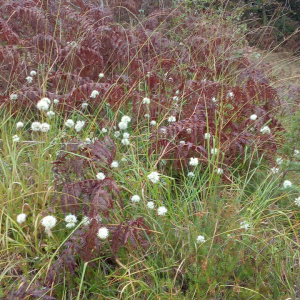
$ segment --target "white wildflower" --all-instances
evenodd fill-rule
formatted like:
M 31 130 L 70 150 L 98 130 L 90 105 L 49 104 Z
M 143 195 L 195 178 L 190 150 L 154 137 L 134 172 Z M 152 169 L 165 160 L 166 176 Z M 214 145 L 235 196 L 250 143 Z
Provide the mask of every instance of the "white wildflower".
M 215 170 L 216 173 L 220 175 L 224 173 L 222 172 L 224 172 L 222 168 L 219 168 Z
M 71 228 L 75 227 L 76 225 L 76 223 L 72 222 L 70 222 L 66 224 L 66 228 L 70 229 Z
M 128 116 L 124 116 L 121 118 L 121 122 L 130 123 L 131 122 L 131 118 Z
M 90 96 L 92 98 L 96 98 L 99 94 L 100 93 L 96 90 L 93 90 Z
M 116 131 L 115 130 L 114 137 L 118 138 L 120 135 L 121 134 L 120 131 Z
M 53 216 L 50 215 L 45 217 L 41 220 L 41 224 L 46 228 L 44 229 L 49 229 L 53 228 L 56 224 L 57 223 L 57 219 Z
M 130 143 L 129 139 L 123 139 L 122 138 L 121 143 L 126 146 L 130 145 Z
M 283 188 L 287 188 L 292 186 L 292 185 L 291 181 L 287 180 L 286 179 L 283 183 Z
M 24 213 L 22 213 L 18 215 L 16 220 L 17 220 L 18 223 L 21 224 L 25 222 L 27 217 L 28 216 Z
M 186 175 L 191 178 L 195 177 L 195 174 L 192 172 L 190 172 Z
M 255 120 L 257 119 L 257 115 L 256 114 L 252 114 L 250 117 L 250 119 L 254 121 Z
M 262 134 L 269 134 L 271 131 L 269 127 L 270 126 L 265 126 L 261 128 L 260 131 Z
M 145 114 L 144 117 L 146 118 L 150 118 L 150 115 L 149 114 Z
M 199 163 L 199 159 L 197 158 L 192 158 L 194 157 L 190 158 L 190 160 L 189 165 L 193 166 L 197 166 Z
M 83 103 L 82 103 L 81 107 L 82 109 L 86 109 L 87 108 L 89 104 L 85 102 Z
M 279 166 L 280 165 L 283 163 L 283 159 L 280 157 L 279 156 L 276 160 L 276 162 Z
M 48 111 L 47 114 L 48 118 L 51 119 L 55 114 L 56 113 L 52 111 Z
M 294 155 L 295 156 L 299 155 L 300 152 L 298 152 L 300 151 L 295 149 L 294 152 L 293 156 Z
M 201 235 L 198 236 L 196 241 L 198 242 L 196 243 L 204 243 L 205 241 L 205 237 Z
M 27 77 L 26 78 L 26 79 L 29 84 L 32 83 L 33 79 L 33 77 L 29 76 Z
M 128 139 L 130 136 L 130 134 L 126 132 L 124 134 L 123 132 L 123 137 L 124 139 Z
M 11 94 L 10 96 L 10 100 L 13 101 L 18 99 L 18 95 L 16 94 Z
M 113 168 L 117 168 L 119 165 L 120 164 L 116 161 L 113 161 L 111 164 L 112 169 Z
M 187 128 L 186 130 L 188 134 L 191 134 L 192 130 L 191 128 Z
M 83 225 L 88 226 L 91 222 L 90 218 L 89 218 L 86 216 L 84 216 L 83 220 L 82 218 Z
M 232 98 L 234 97 L 234 93 L 230 91 L 229 93 L 228 91 L 228 96 Z
M 50 125 L 47 123 L 42 123 L 40 126 L 40 131 L 43 132 L 48 132 L 50 129 Z
M 128 126 L 127 123 L 128 122 L 125 122 L 121 121 L 118 125 L 119 129 L 122 130 L 126 130 Z
M 164 206 L 162 206 L 158 208 L 157 211 L 158 215 L 164 216 L 167 212 L 168 211 L 166 207 Z
M 30 73 L 30 74 L 32 77 L 36 75 L 37 74 L 36 71 L 32 70 Z
M 157 124 L 156 121 L 152 120 L 150 123 L 150 125 L 155 126 Z
M 211 154 L 214 155 L 215 153 L 215 155 L 220 151 L 216 148 L 212 148 L 211 150 Z
M 80 132 L 84 126 L 85 125 L 85 121 L 77 121 L 75 126 L 75 130 L 78 132 Z
M 99 76 L 100 79 L 104 77 L 104 73 L 100 73 Z
M 142 103 L 147 105 L 150 104 L 150 99 L 146 97 L 145 97 L 142 102 Z
M 17 130 L 24 127 L 24 123 L 22 122 L 17 122 L 16 127 Z
M 41 123 L 39 122 L 33 122 L 31 125 L 32 132 L 33 131 L 40 131 Z
M 272 169 L 271 167 L 271 171 L 274 175 L 275 174 L 279 172 L 279 168 L 273 167 Z
M 296 198 L 295 198 L 294 202 L 296 206 L 300 206 L 300 197 Z
M 106 128 L 102 128 L 101 132 L 102 130 L 102 133 L 107 133 L 108 130 Z
M 127 162 L 127 160 L 124 156 L 121 160 L 123 162 Z
M 86 144 L 89 144 L 93 141 L 91 139 L 87 137 L 84 141 L 85 141 Z
M 148 210 L 149 209 L 154 209 L 155 205 L 153 201 L 151 201 L 147 203 Z
M 49 98 L 45 98 L 41 99 L 39 102 L 38 100 L 37 107 L 39 110 L 43 110 L 45 111 L 49 109 L 50 104 L 44 99 L 48 99 Z
M 204 138 L 206 139 L 210 139 L 211 136 L 210 133 L 205 133 Z
M 168 122 L 171 123 L 176 121 L 176 117 L 175 116 L 171 116 L 168 118 Z
M 212 99 L 212 102 L 216 103 L 217 101 L 217 100 L 214 96 Z
M 104 239 L 108 238 L 109 234 L 109 230 L 105 227 L 101 227 L 98 231 L 97 235 L 100 239 Z
M 178 101 L 179 99 L 179 97 L 178 96 L 174 96 L 173 99 L 173 101 Z
M 250 223 L 246 221 L 242 221 L 241 223 L 240 221 L 240 227 L 241 229 L 245 229 L 247 231 L 251 224 Z
M 74 122 L 72 119 L 68 119 L 67 121 L 66 119 L 65 125 L 66 127 L 71 128 L 73 127 L 75 123 Z
M 77 217 L 74 215 L 70 214 L 65 217 L 65 222 L 70 223 L 76 223 L 77 221 Z
M 96 176 L 98 180 L 103 180 L 107 177 L 104 175 L 105 174 L 101 172 L 96 175 Z
M 178 143 L 181 145 L 185 145 L 185 141 L 183 140 Z
M 20 141 L 20 137 L 18 135 L 14 135 L 12 139 L 13 139 L 13 142 L 19 142 Z
M 180 91 L 178 90 L 174 93 L 177 95 L 179 95 Z
M 54 99 L 53 102 L 54 104 L 58 104 L 59 102 L 59 100 L 58 99 Z
M 147 176 L 149 180 L 153 183 L 158 183 L 160 179 L 159 176 L 161 175 L 157 172 L 153 172 L 151 173 Z
M 131 201 L 135 203 L 137 203 L 141 200 L 140 196 L 136 195 L 134 195 L 131 197 Z

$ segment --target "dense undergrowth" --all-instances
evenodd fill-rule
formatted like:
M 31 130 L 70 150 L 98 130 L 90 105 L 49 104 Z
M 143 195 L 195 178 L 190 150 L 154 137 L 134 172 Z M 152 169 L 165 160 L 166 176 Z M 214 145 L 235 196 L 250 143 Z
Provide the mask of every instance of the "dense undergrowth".
M 196 13 L 184 2 L 167 9 L 153 10 L 146 18 L 138 2 L 131 0 L 100 4 L 96 1 L 0 1 L 0 58 L 1 152 L 0 269 L 0 299 L 277 299 L 296 298 L 298 294 L 299 240 L 299 137 L 297 103 L 291 102 L 274 88 L 259 59 L 249 59 L 247 55 L 253 49 L 248 46 L 243 26 L 237 25 L 220 11 L 211 9 Z

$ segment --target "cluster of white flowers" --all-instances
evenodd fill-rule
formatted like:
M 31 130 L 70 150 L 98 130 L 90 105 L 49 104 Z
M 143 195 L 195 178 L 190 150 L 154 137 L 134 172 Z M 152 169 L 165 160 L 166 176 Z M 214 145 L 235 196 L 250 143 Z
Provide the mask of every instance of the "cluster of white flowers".
M 205 241 L 205 237 L 201 235 L 200 234 L 197 238 L 197 240 L 196 240 L 198 244 L 200 243 L 204 243 Z
M 38 100 L 37 107 L 40 111 L 41 110 L 47 111 L 49 109 L 51 102 L 51 100 L 50 99 L 45 97 L 46 98 L 42 98 L 39 102 Z
M 205 133 L 204 138 L 206 139 L 210 139 L 211 136 L 210 133 Z
M 131 118 L 130 117 L 125 115 L 125 117 L 124 115 L 121 119 L 121 122 L 130 123 L 131 122 Z
M 145 114 L 144 117 L 146 118 L 150 118 L 150 114 Z
M 234 93 L 230 91 L 229 93 L 228 91 L 228 96 L 232 98 L 234 97 Z
M 26 221 L 27 215 L 24 213 L 22 213 L 18 215 L 17 218 L 17 222 L 20 224 L 24 223 Z
M 176 121 L 176 117 L 175 116 L 171 116 L 168 118 L 168 122 L 171 123 Z
M 279 168 L 273 167 L 272 169 L 271 167 L 271 171 L 274 175 L 275 174 L 279 172 Z
M 111 167 L 114 168 L 118 168 L 119 164 L 117 161 L 114 161 L 111 163 Z
M 56 225 L 57 221 L 57 219 L 53 216 L 50 215 L 45 217 L 41 220 L 41 224 L 46 228 L 44 229 L 51 229 Z
M 217 173 L 217 174 L 222 175 L 224 171 L 223 170 L 222 168 L 219 168 L 214 171 Z
M 129 139 L 130 135 L 130 134 L 126 132 L 124 133 L 123 134 L 123 138 L 125 139 Z
M 22 122 L 17 122 L 16 127 L 17 130 L 24 127 L 24 123 Z
M 97 236 L 101 239 L 107 239 L 109 235 L 109 230 L 105 227 L 101 227 L 98 231 Z
M 216 148 L 212 148 L 211 150 L 211 154 L 214 155 L 218 154 L 219 150 Z
M 127 122 L 126 122 L 120 121 L 122 122 L 119 122 L 118 126 L 120 130 L 126 130 L 128 126 Z
M 84 126 L 85 125 L 85 121 L 77 121 L 75 126 L 75 130 L 78 132 L 80 132 Z
M 185 141 L 183 140 L 178 143 L 181 145 L 185 145 Z
M 300 197 L 296 198 L 295 198 L 294 202 L 296 206 L 300 206 Z
M 32 132 L 33 131 L 40 131 L 41 123 L 39 122 L 33 122 L 31 125 Z
M 88 226 L 91 222 L 91 220 L 86 216 L 84 216 L 83 220 L 82 218 L 83 225 Z
M 279 166 L 280 165 L 283 163 L 283 159 L 280 157 L 279 156 L 276 160 L 276 162 Z
M 143 98 L 143 99 L 142 103 L 148 105 L 150 104 L 150 99 L 147 97 Z
M 55 112 L 54 112 L 50 110 L 50 111 L 47 112 L 47 115 L 50 120 L 55 114 Z
M 99 94 L 100 93 L 96 90 L 93 90 L 90 96 L 92 98 L 96 98 Z
M 174 96 L 173 99 L 173 101 L 178 101 L 179 99 L 179 97 L 178 96 Z
M 299 155 L 300 151 L 299 153 L 299 150 L 295 149 L 293 155 L 295 156 Z
M 67 223 L 66 226 L 68 228 L 72 228 L 76 226 L 77 218 L 75 215 L 70 214 L 71 215 L 67 215 L 65 218 L 65 222 Z
M 85 102 L 81 104 L 81 108 L 84 109 L 86 109 L 87 108 L 89 104 L 86 102 Z
M 136 195 L 134 195 L 131 197 L 131 201 L 134 203 L 138 203 L 141 199 L 140 196 Z
M 152 172 L 147 176 L 150 181 L 155 184 L 156 183 L 158 183 L 160 179 L 159 175 L 160 176 L 161 175 L 157 172 Z
M 54 99 L 53 102 L 54 104 L 58 104 L 59 102 L 59 100 L 58 99 Z
M 27 77 L 26 78 L 26 79 L 29 84 L 32 83 L 33 79 L 33 77 L 29 76 Z
M 240 221 L 240 227 L 241 229 L 245 229 L 247 231 L 251 225 L 250 223 L 246 221 L 242 221 L 241 223 Z
M 105 128 L 103 128 L 101 129 L 102 133 L 107 133 L 109 131 Z
M 75 125 L 75 123 L 72 119 L 68 119 L 67 121 L 66 119 L 65 125 L 66 127 L 71 128 Z
M 106 177 L 104 173 L 101 172 L 96 175 L 96 176 L 98 180 L 104 180 Z
M 151 124 L 149 125 L 156 126 L 156 124 L 157 124 L 155 120 L 153 120 L 149 123 Z
M 177 95 L 179 95 L 180 91 L 178 90 L 174 93 Z
M 257 119 L 257 115 L 256 114 L 252 114 L 250 117 L 251 120 L 255 121 Z
M 271 131 L 269 127 L 270 126 L 265 126 L 261 128 L 260 131 L 262 134 L 269 134 Z
M 199 163 L 199 159 L 197 158 L 192 157 L 191 159 L 190 157 L 190 160 L 189 165 L 193 166 L 197 166 Z
M 195 174 L 192 172 L 190 172 L 186 175 L 191 178 L 195 177 Z
M 36 71 L 32 70 L 30 73 L 30 74 L 32 77 L 36 75 L 37 74 Z
M 120 135 L 121 134 L 120 131 L 116 131 L 115 130 L 114 137 L 118 138 Z
M 130 143 L 129 139 L 123 139 L 122 138 L 121 143 L 126 146 L 130 145 Z
M 167 213 L 168 210 L 167 209 L 165 206 L 162 206 L 157 209 L 157 214 L 163 216 Z
M 153 201 L 149 201 L 147 204 L 148 209 L 154 209 L 155 205 Z
M 214 96 L 212 99 L 212 102 L 216 103 L 217 101 L 217 100 Z
M 187 128 L 186 130 L 188 134 L 191 134 L 192 130 L 191 128 Z
M 10 100 L 13 101 L 18 99 L 18 95 L 16 94 L 11 94 L 10 96 Z
M 99 76 L 100 79 L 104 77 L 104 73 L 100 73 Z
M 13 139 L 13 142 L 19 142 L 20 141 L 20 137 L 18 135 L 14 135 L 12 139 Z
M 283 188 L 285 189 L 292 186 L 292 182 L 288 180 L 285 180 L 283 183 Z
M 50 129 L 50 125 L 47 123 L 42 123 L 40 126 L 40 131 L 43 132 L 48 132 Z

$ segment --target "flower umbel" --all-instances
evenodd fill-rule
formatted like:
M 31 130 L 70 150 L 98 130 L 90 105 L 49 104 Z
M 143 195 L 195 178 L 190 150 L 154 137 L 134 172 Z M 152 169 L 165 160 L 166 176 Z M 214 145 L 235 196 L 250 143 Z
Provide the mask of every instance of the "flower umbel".
M 153 172 L 151 173 L 147 176 L 149 180 L 153 183 L 158 183 L 160 179 L 159 175 L 160 176 L 161 175 L 157 172 Z
M 18 215 L 17 218 L 17 222 L 20 224 L 24 223 L 26 221 L 27 215 L 24 213 L 22 213 Z
M 44 229 L 51 229 L 56 225 L 57 221 L 57 219 L 53 216 L 50 215 L 45 217 L 41 220 L 41 224 L 46 228 Z
M 166 207 L 164 206 L 160 206 L 162 207 L 159 207 L 157 211 L 158 215 L 164 216 L 167 212 L 168 211 Z
M 109 230 L 105 227 L 101 227 L 98 231 L 97 235 L 100 239 L 104 239 L 108 238 L 109 234 Z

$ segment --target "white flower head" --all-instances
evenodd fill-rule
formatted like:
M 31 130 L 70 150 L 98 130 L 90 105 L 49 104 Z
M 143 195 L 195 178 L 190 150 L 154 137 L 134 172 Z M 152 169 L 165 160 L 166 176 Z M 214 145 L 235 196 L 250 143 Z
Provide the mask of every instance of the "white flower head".
M 220 151 L 216 148 L 212 148 L 211 150 L 211 154 L 214 155 L 215 155 Z
M 13 101 L 18 99 L 18 95 L 16 94 L 11 94 L 10 96 L 10 100 Z
M 29 76 L 27 77 L 26 78 L 26 79 L 29 84 L 32 83 L 33 79 L 33 77 Z
M 150 123 L 150 125 L 155 126 L 157 124 L 156 121 L 152 120 Z
M 274 175 L 275 174 L 279 172 L 279 168 L 273 167 L 272 169 L 271 167 L 271 171 Z
M 40 111 L 41 110 L 47 111 L 49 109 L 50 105 L 51 104 L 47 102 L 49 101 L 44 100 L 49 98 L 42 98 L 39 102 L 38 100 L 37 107 Z
M 102 133 L 107 133 L 108 130 L 105 128 L 103 128 L 101 129 Z
M 90 218 L 86 216 L 84 216 L 83 220 L 82 218 L 83 225 L 88 226 L 91 222 Z
M 50 129 L 50 125 L 47 123 L 42 123 L 40 126 L 40 131 L 43 132 L 48 132 Z
M 217 173 L 217 174 L 222 175 L 224 171 L 223 170 L 222 168 L 219 168 L 214 171 Z
M 276 160 L 276 162 L 279 166 L 280 165 L 283 163 L 283 159 L 280 157 L 279 156 Z
M 66 119 L 65 125 L 66 127 L 71 128 L 75 125 L 75 123 L 72 119 L 68 119 L 67 121 Z
M 105 174 L 101 172 L 96 175 L 96 176 L 98 180 L 103 180 L 107 177 L 104 175 Z
M 66 228 L 70 229 L 71 228 L 75 227 L 76 225 L 77 224 L 73 222 L 69 222 L 66 224 Z
M 300 197 L 296 198 L 295 198 L 294 202 L 296 206 L 300 206 Z
M 22 213 L 18 215 L 16 220 L 17 220 L 18 223 L 21 224 L 25 222 L 27 217 L 28 216 L 24 213 Z
M 54 104 L 58 104 L 59 102 L 59 100 L 58 99 L 54 99 L 53 102 Z
M 157 211 L 158 215 L 164 216 L 167 212 L 168 211 L 166 207 L 164 206 L 162 206 L 158 208 Z
M 41 123 L 39 122 L 33 122 L 31 125 L 32 132 L 33 131 L 40 131 L 41 125 Z
M 192 172 L 190 172 L 186 175 L 191 178 L 195 177 L 195 174 Z
M 51 119 L 55 114 L 56 113 L 52 111 L 48 111 L 47 114 L 48 118 Z
M 256 114 L 252 114 L 250 117 L 251 120 L 255 121 L 257 119 L 257 115 Z
M 177 95 L 179 95 L 180 91 L 178 90 L 174 93 Z
M 124 116 L 121 118 L 121 122 L 130 123 L 131 122 L 131 118 L 128 116 Z
M 155 184 L 156 183 L 158 183 L 160 179 L 159 175 L 160 176 L 161 175 L 157 172 L 152 172 L 147 176 L 150 181 Z
M 206 139 L 210 139 L 211 136 L 210 133 L 205 133 L 204 138 Z
M 78 132 L 80 132 L 84 126 L 85 125 L 85 121 L 77 121 L 75 126 L 75 130 Z
M 283 188 L 287 188 L 292 186 L 292 182 L 288 180 L 285 180 L 283 183 Z
M 117 161 L 114 161 L 111 163 L 111 167 L 114 168 L 118 168 L 119 164 Z
M 109 230 L 105 227 L 101 227 L 98 231 L 97 235 L 100 239 L 104 239 L 108 238 L 109 234 Z
M 179 97 L 178 96 L 174 96 L 173 99 L 173 101 L 178 101 L 179 99 Z
M 199 159 L 197 158 L 191 157 L 190 160 L 189 165 L 193 166 L 197 166 L 199 163 Z
M 53 216 L 50 215 L 45 217 L 41 220 L 41 224 L 46 228 L 44 229 L 49 229 L 53 228 L 56 224 L 57 223 L 57 219 Z
M 246 232 L 249 228 L 251 224 L 250 223 L 246 221 L 242 221 L 241 223 L 240 221 L 240 227 L 241 229 L 245 229 Z
M 217 101 L 217 100 L 214 96 L 212 99 L 212 102 L 216 103 Z
M 191 134 L 192 130 L 191 128 L 187 128 L 186 130 L 188 134 Z
M 65 222 L 70 223 L 76 223 L 77 221 L 77 217 L 74 215 L 70 214 L 65 217 Z
M 171 116 L 168 118 L 168 122 L 171 123 L 176 121 L 176 117 L 175 116 Z
M 96 98 L 99 94 L 100 93 L 96 90 L 93 90 L 90 96 L 92 98 Z
M 295 149 L 293 155 L 295 156 L 299 155 L 300 152 L 298 152 L 300 151 Z
M 229 93 L 228 91 L 228 96 L 232 98 L 234 97 L 234 94 L 231 90 Z
M 120 135 L 121 134 L 120 131 L 116 131 L 115 130 L 114 137 L 118 138 Z
M 197 240 L 197 243 L 201 244 L 199 243 L 204 243 L 205 241 L 205 237 L 201 235 L 200 234 L 197 238 L 196 242 Z
M 119 129 L 122 130 L 126 130 L 128 126 L 127 123 L 128 122 L 125 122 L 121 121 L 118 125 Z
M 149 114 L 145 114 L 144 117 L 146 118 L 150 118 L 150 115 Z
M 18 135 L 14 135 L 12 139 L 13 139 L 13 142 L 19 142 L 20 141 L 20 137 Z
M 149 201 L 147 204 L 148 209 L 152 209 L 150 210 L 154 209 L 155 205 L 153 201 Z
M 86 109 L 87 108 L 89 104 L 85 102 L 81 104 L 81 108 L 84 109 Z
M 269 127 L 270 126 L 265 126 L 261 128 L 260 131 L 262 134 L 269 134 L 271 131 Z
M 36 75 L 37 74 L 36 71 L 32 70 L 30 73 L 30 77 L 31 75 L 32 77 Z
M 150 99 L 146 97 L 144 98 L 143 99 L 142 103 L 147 105 L 150 104 Z
M 17 130 L 24 127 L 24 123 L 22 122 L 17 122 L 16 127 Z
M 123 138 L 125 139 L 129 139 L 130 135 L 130 134 L 126 132 L 124 133 L 123 134 Z
M 130 145 L 130 143 L 129 139 L 123 139 L 122 138 L 121 143 L 126 146 Z
M 99 76 L 100 79 L 104 77 L 104 73 L 100 73 Z
M 127 162 L 127 160 L 124 156 L 123 158 L 121 158 L 122 163 L 123 162 Z
M 131 197 L 131 201 L 135 203 L 137 203 L 141 200 L 140 196 L 136 195 L 134 195 Z

